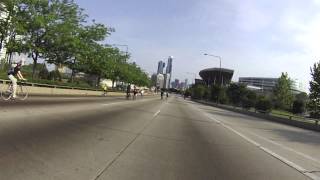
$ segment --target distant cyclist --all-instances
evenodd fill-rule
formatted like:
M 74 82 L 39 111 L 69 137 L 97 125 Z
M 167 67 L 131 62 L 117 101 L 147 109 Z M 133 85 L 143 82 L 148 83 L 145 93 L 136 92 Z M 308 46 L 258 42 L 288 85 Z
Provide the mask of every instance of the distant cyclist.
M 129 99 L 131 90 L 131 85 L 129 83 L 127 86 L 126 94 L 127 92 L 126 98 Z
M 12 64 L 12 65 L 8 72 L 8 78 L 11 80 L 13 89 L 12 90 L 12 98 L 15 99 L 16 97 L 17 81 L 16 77 L 20 80 L 26 80 L 21 73 L 22 61 L 20 61 L 16 64 Z
M 163 99 L 164 92 L 162 88 L 161 91 L 161 99 Z

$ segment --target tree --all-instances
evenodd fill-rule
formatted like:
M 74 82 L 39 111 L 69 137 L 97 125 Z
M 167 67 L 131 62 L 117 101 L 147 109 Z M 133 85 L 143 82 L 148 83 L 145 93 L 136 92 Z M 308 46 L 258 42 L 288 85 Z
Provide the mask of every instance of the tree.
M 270 100 L 263 96 L 259 97 L 256 103 L 255 108 L 258 112 L 267 113 L 269 113 L 270 112 L 272 108 L 272 104 Z
M 248 90 L 245 96 L 242 100 L 242 107 L 245 109 L 249 109 L 255 106 L 257 97 L 256 93 L 253 91 Z
M 201 99 L 202 99 L 204 95 L 206 90 L 207 90 L 206 86 L 202 85 L 194 85 L 192 88 L 192 98 Z
M 47 38 L 46 37 L 48 29 L 53 22 L 56 15 L 54 11 L 50 11 L 50 2 L 47 0 L 21 0 L 19 4 L 15 7 L 17 12 L 15 18 L 13 18 L 13 23 L 15 27 L 15 30 L 20 37 L 18 39 L 12 38 L 10 39 L 9 48 L 8 48 L 10 52 L 27 53 L 29 54 L 29 57 L 32 57 L 34 66 L 33 67 L 32 79 L 33 77 L 34 79 L 36 66 L 38 62 L 39 58 L 42 58 L 45 52 Z
M 9 39 L 10 40 L 15 39 L 16 32 L 14 23 L 13 23 L 17 14 L 15 8 L 19 1 L 17 0 L 2 0 L 0 4 L 0 12 L 2 13 L 1 16 L 2 16 L 0 19 L 0 48 L 1 50 L 4 46 L 7 48 Z M 9 50 L 7 50 L 7 54 L 12 54 L 12 53 L 9 48 Z
M 304 102 L 300 100 L 294 100 L 293 103 L 292 109 L 292 113 L 296 114 L 300 114 L 305 112 L 305 102 Z
M 300 93 L 295 96 L 295 100 L 298 100 L 303 102 L 307 102 L 308 100 L 308 94 L 304 92 L 302 92 Z
M 247 89 L 245 85 L 241 84 L 239 84 L 231 83 L 227 89 L 227 93 L 226 91 L 228 97 L 230 101 L 233 105 L 237 106 L 241 103 L 245 96 L 247 92 Z
M 292 81 L 289 77 L 287 73 L 282 73 L 281 77 L 279 78 L 277 83 L 274 89 L 274 98 L 275 108 L 284 109 L 282 110 L 287 110 L 291 109 L 291 107 L 293 99 L 292 90 L 291 92 L 292 86 Z
M 320 116 L 320 62 L 318 62 L 314 64 L 312 68 L 310 68 L 311 72 L 312 79 L 309 84 L 310 84 L 310 91 L 309 98 L 310 100 L 308 104 L 308 110 L 309 110 L 311 115 L 315 118 L 319 118 Z

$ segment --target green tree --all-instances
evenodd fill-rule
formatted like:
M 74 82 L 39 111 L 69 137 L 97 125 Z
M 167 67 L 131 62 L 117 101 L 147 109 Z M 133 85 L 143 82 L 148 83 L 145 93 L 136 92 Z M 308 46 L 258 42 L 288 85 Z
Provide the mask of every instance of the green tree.
M 289 77 L 287 73 L 282 73 L 281 77 L 279 78 L 273 93 L 274 94 L 274 98 L 275 108 L 284 109 L 282 110 L 287 110 L 291 109 L 291 106 L 293 101 L 293 97 L 291 89 L 292 89 L 292 81 Z
M 241 84 L 239 84 L 231 83 L 227 89 L 226 95 L 227 93 L 228 98 L 232 104 L 236 106 L 240 105 L 240 104 L 244 98 L 247 92 L 247 89 L 245 85 Z
M 260 96 L 257 101 L 255 105 L 255 108 L 258 112 L 267 113 L 271 112 L 272 108 L 272 104 L 270 100 L 267 98 L 263 96 Z
M 309 83 L 310 85 L 310 91 L 309 98 L 310 100 L 308 104 L 308 109 L 310 112 L 311 116 L 312 116 L 315 118 L 319 118 L 320 116 L 320 62 L 316 62 L 311 69 L 311 73 L 312 79 Z
M 245 109 L 249 109 L 255 106 L 257 98 L 257 94 L 253 91 L 248 90 L 246 94 L 242 100 L 242 107 Z
M 296 114 L 300 114 L 305 112 L 305 102 L 304 102 L 301 100 L 294 100 L 293 103 L 292 109 L 292 113 Z

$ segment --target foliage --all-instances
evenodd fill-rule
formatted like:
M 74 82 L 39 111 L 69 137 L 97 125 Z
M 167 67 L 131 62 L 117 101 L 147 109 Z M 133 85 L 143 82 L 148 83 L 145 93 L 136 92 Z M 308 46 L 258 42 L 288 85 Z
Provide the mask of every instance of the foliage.
M 270 112 L 272 108 L 272 104 L 270 100 L 263 96 L 261 97 L 259 97 L 255 105 L 255 109 L 259 112 L 265 113 L 269 113 Z
M 256 101 L 257 97 L 256 93 L 252 91 L 250 91 L 248 90 L 246 94 L 242 100 L 242 107 L 245 109 L 249 109 L 255 106 Z
M 230 102 L 234 105 L 236 106 L 240 105 L 240 104 L 244 98 L 247 93 L 247 89 L 245 85 L 241 84 L 239 84 L 231 83 L 227 89 L 226 93 Z
M 311 116 L 315 118 L 319 118 L 320 116 L 320 62 L 318 62 L 314 64 L 314 65 L 311 69 L 311 73 L 312 79 L 309 84 L 310 84 L 310 92 L 309 97 L 310 101 L 308 103 L 308 109 L 310 112 Z
M 282 73 L 281 77 L 279 78 L 275 88 L 274 91 L 274 104 L 275 108 L 277 108 L 285 110 L 289 110 L 292 104 L 293 98 L 292 91 L 291 93 L 292 85 L 292 81 L 289 77 L 287 73 Z
M 305 112 L 305 102 L 301 100 L 295 100 L 293 103 L 292 109 L 292 113 L 295 114 L 300 114 Z
M 8 14 L 8 18 L 0 18 L 0 45 L 7 48 L 7 53 L 22 53 L 26 54 L 33 59 L 33 65 L 30 77 L 46 79 L 46 75 L 50 79 L 57 79 L 61 80 L 61 75 L 56 71 L 48 73 L 45 69 L 38 70 L 38 62 L 40 59 L 60 67 L 64 66 L 72 69 L 71 82 L 73 82 L 76 72 L 84 72 L 98 77 L 98 81 L 102 78 L 107 78 L 112 79 L 114 83 L 117 80 L 142 86 L 150 86 L 150 80 L 147 74 L 138 66 L 134 63 L 127 63 L 130 57 L 128 53 L 122 53 L 119 49 L 99 44 L 114 31 L 114 29 L 94 21 L 88 22 L 88 17 L 80 7 L 72 0 L 3 0 L 0 8 Z M 5 37 L 9 37 L 8 43 L 3 43 L 6 42 Z
M 308 100 L 308 94 L 304 92 L 302 92 L 300 93 L 295 96 L 295 100 L 304 101 L 302 102 L 307 102 Z
M 39 73 L 39 78 L 42 79 L 48 79 L 49 77 L 49 72 L 47 68 L 45 62 L 42 66 L 42 67 Z
M 203 99 L 206 91 L 207 91 L 207 87 L 203 85 L 195 85 L 192 89 L 192 98 L 201 99 Z

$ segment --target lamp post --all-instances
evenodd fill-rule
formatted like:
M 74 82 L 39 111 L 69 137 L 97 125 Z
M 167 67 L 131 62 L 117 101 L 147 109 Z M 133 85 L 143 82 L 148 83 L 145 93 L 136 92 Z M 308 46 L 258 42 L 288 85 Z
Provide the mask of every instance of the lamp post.
M 206 56 L 210 56 L 213 57 L 218 58 L 220 63 L 219 62 L 220 66 L 219 67 L 220 71 L 219 69 L 220 73 L 219 72 L 220 76 L 219 74 L 220 77 L 219 80 L 220 78 L 220 87 L 222 83 L 222 72 L 221 63 L 222 59 L 221 56 L 213 55 L 214 54 L 209 54 L 205 53 L 204 55 Z
M 214 54 L 209 54 L 205 53 L 204 55 L 207 56 L 212 56 L 210 57 L 218 58 L 219 60 L 219 72 L 220 70 L 219 74 L 220 78 L 219 76 L 220 81 L 219 86 L 220 88 L 219 93 L 217 99 L 217 104 L 219 104 L 220 97 L 220 93 L 223 81 L 222 83 L 223 79 L 222 76 L 222 72 L 221 63 L 222 59 L 221 56 L 213 55 Z

